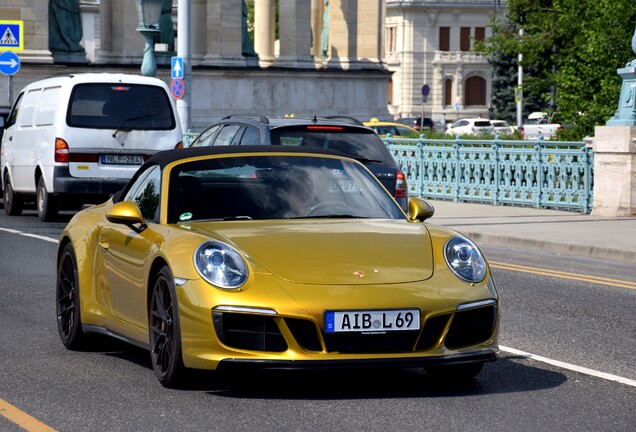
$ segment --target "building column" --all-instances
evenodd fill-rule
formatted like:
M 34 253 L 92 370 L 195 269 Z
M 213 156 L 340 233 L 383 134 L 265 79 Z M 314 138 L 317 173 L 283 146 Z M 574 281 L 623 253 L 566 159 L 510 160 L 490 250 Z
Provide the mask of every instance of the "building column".
M 206 43 L 207 51 L 203 64 L 210 66 L 245 66 L 247 63 L 245 58 L 242 54 L 242 0 L 207 0 L 207 21 L 206 25 L 207 33 Z M 193 40 L 198 36 L 193 35 Z
M 259 66 L 266 67 L 273 65 L 275 61 L 275 53 L 274 49 L 275 43 L 275 0 L 259 0 L 254 2 L 254 38 L 255 50 L 259 57 Z M 284 5 L 281 4 L 281 11 Z
M 594 199 L 592 216 L 623 217 L 636 216 L 636 126 L 615 126 L 596 126 L 593 140 L 594 162 Z
M 111 63 L 134 64 L 141 64 L 143 58 L 143 54 L 145 43 L 144 38 L 137 30 L 139 22 L 135 3 L 127 0 L 101 0 L 100 5 L 100 48 L 97 52 L 95 58 L 95 63 Z
M 358 6 L 358 0 L 329 0 L 328 6 L 329 10 L 328 34 L 327 67 L 334 68 L 350 69 L 357 60 L 357 44 L 358 24 L 357 20 Z
M 23 25 L 24 39 L 22 42 L 23 50 L 17 52 L 21 62 L 48 64 L 53 63 L 52 53 L 49 49 L 48 2 L 39 1 L 41 2 L 35 2 L 29 7 L 18 6 L 21 2 L 3 2 L 2 13 L 1 20 L 23 20 Z
M 313 58 L 311 55 L 312 33 L 311 22 L 311 0 L 280 0 L 279 34 L 280 40 L 280 51 L 277 63 L 278 66 L 294 67 L 301 68 L 314 68 Z
M 203 63 L 207 52 L 207 36 L 208 32 L 207 27 L 207 9 L 206 0 L 192 0 L 191 7 L 191 54 L 190 65 L 199 65 Z M 177 40 L 179 37 L 179 29 L 177 29 Z
M 385 11 L 386 9 L 384 0 L 358 0 L 357 18 L 357 45 L 356 60 L 362 67 L 367 68 L 371 67 L 376 68 L 382 67 L 383 49 L 383 34 L 385 27 Z

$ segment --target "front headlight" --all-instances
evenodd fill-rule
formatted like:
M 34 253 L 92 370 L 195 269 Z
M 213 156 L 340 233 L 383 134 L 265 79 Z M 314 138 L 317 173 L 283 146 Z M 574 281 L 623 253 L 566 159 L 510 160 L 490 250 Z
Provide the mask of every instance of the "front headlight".
M 246 262 L 241 255 L 233 248 L 226 244 L 216 241 L 209 241 L 200 245 L 194 253 L 194 261 L 195 267 L 199 274 L 207 281 L 217 287 L 229 289 L 237 288 L 244 284 L 248 276 L 248 270 Z
M 462 237 L 455 237 L 448 240 L 444 247 L 444 254 L 446 262 L 449 267 L 459 278 L 468 282 L 475 283 L 482 281 L 486 275 L 486 262 L 476 245 L 471 241 Z

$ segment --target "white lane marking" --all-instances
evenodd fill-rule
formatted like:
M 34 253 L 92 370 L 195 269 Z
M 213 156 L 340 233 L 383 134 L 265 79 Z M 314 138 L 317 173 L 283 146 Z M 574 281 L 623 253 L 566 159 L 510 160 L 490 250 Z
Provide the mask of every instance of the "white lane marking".
M 10 229 L 4 228 L 0 228 L 0 231 L 4 231 L 9 233 L 16 234 L 37 239 L 42 240 L 53 243 L 58 243 L 58 239 L 53 238 L 34 234 L 27 233 L 17 230 Z
M 604 379 L 621 383 L 629 386 L 636 387 L 636 380 L 634 380 L 603 372 L 598 371 L 591 369 L 540 356 L 512 348 L 500 346 L 500 350 L 513 354 L 537 361 L 549 364 L 565 369 Z

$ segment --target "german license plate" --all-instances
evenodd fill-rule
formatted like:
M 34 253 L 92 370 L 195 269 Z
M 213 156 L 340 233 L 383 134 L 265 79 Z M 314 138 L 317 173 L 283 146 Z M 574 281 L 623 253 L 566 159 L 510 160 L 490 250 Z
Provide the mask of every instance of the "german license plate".
M 360 186 L 357 182 L 350 180 L 339 180 L 336 182 L 334 181 L 330 182 L 329 192 L 333 192 L 352 193 L 361 192 L 362 190 Z
M 101 154 L 101 163 L 104 164 L 134 165 L 143 165 L 143 156 L 141 155 L 109 154 Z
M 325 311 L 325 331 L 328 333 L 345 332 L 378 332 L 397 331 L 420 330 L 420 313 L 419 309 L 400 309 L 396 310 L 380 310 L 358 311 Z

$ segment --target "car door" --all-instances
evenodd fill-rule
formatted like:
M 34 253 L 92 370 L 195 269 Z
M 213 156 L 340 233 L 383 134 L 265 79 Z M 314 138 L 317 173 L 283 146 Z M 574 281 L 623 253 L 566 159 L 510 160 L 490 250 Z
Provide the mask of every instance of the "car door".
M 160 201 L 161 173 L 159 166 L 155 166 L 146 170 L 137 180 L 126 195 L 123 200 L 135 202 L 143 215 L 147 225 L 145 229 L 106 221 L 99 238 L 101 260 L 113 313 L 119 319 L 143 328 L 147 328 L 147 276 L 149 272 L 151 253 L 155 246 L 160 241 L 161 237 L 155 229 L 159 218 L 159 205 Z

